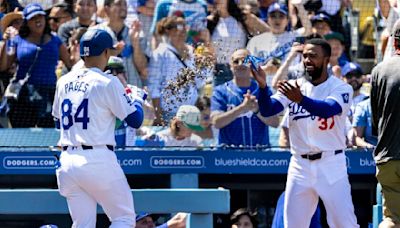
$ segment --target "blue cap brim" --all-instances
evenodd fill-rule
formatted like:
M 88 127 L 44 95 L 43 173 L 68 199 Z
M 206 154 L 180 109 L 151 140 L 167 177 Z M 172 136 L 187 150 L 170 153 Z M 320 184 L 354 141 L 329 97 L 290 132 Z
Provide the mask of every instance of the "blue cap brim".
M 25 18 L 26 20 L 30 20 L 32 18 L 37 15 L 41 15 L 45 16 L 47 14 L 43 11 L 36 11 L 38 12 L 34 12 L 30 14 L 30 15 Z
M 278 9 L 274 10 L 268 13 L 268 17 L 269 15 L 270 14 L 274 12 L 278 12 L 282 13 L 286 15 L 288 15 L 288 12 L 284 11 L 286 10 L 281 9 Z

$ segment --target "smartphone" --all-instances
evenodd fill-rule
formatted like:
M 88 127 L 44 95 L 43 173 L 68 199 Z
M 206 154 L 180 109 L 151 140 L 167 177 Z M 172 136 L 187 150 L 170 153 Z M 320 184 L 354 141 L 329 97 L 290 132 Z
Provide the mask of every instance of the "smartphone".
M 303 36 L 299 36 L 295 38 L 295 42 L 299 43 L 300 44 L 304 44 L 305 42 L 305 37 Z

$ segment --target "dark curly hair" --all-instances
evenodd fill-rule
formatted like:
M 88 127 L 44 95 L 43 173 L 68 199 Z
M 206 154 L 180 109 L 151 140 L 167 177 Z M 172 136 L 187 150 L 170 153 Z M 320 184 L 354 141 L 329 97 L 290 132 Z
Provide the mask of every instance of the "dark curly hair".
M 252 212 L 250 209 L 246 208 L 240 208 L 234 212 L 231 216 L 230 221 L 231 221 L 231 225 L 235 224 L 239 221 L 242 216 L 247 216 L 249 217 L 252 224 L 254 228 L 256 228 L 257 227 L 259 222 L 258 221 L 256 217 L 257 217 L 257 213 L 256 212 Z

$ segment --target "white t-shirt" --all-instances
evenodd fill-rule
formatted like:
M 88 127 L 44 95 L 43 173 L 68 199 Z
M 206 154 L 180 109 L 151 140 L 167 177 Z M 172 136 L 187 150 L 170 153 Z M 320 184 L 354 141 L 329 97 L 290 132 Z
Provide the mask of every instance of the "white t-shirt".
M 258 57 L 265 58 L 269 56 L 273 51 L 278 54 L 279 50 L 284 52 L 282 60 L 286 59 L 286 57 L 289 52 L 293 42 L 297 36 L 296 32 L 290 32 L 286 31 L 286 32 L 279 34 L 274 34 L 270 32 L 266 32 L 256 36 L 249 40 L 247 47 L 251 54 Z
M 233 53 L 235 51 L 242 48 L 246 47 L 247 36 L 245 31 L 240 22 L 231 16 L 224 18 L 220 17 L 217 25 L 212 34 L 211 39 L 216 52 L 217 63 L 224 64 L 229 63 L 230 57 Z
M 319 117 L 313 116 L 300 105 L 288 99 L 286 96 L 279 92 L 273 95 L 272 97 L 278 100 L 283 106 L 289 108 L 289 134 L 292 154 L 305 154 L 315 152 L 328 151 L 332 151 L 346 148 L 346 142 L 345 135 L 342 133 L 345 131 L 347 114 L 350 108 L 352 101 L 353 91 L 352 87 L 343 81 L 333 76 L 329 76 L 327 80 L 321 84 L 315 86 L 304 78 L 297 79 L 302 94 L 310 98 L 319 100 L 334 99 L 342 107 L 342 113 L 328 119 L 324 119 Z M 294 84 L 294 80 L 290 82 Z
M 191 136 L 184 139 L 180 140 L 175 139 L 172 134 L 169 128 L 164 130 L 156 133 L 156 135 L 164 142 L 164 146 L 169 147 L 173 147 L 171 146 L 178 147 L 196 147 L 201 145 L 202 140 L 200 136 L 193 134 L 191 134 Z
M 85 145 L 89 146 L 106 145 L 115 145 L 115 138 L 114 134 L 116 117 L 123 120 L 130 114 L 136 111 L 136 108 L 124 89 L 117 77 L 107 74 L 96 68 L 83 68 L 70 72 L 59 79 L 57 84 L 53 106 L 52 115 L 60 120 L 60 139 L 58 144 L 61 146 L 76 146 Z

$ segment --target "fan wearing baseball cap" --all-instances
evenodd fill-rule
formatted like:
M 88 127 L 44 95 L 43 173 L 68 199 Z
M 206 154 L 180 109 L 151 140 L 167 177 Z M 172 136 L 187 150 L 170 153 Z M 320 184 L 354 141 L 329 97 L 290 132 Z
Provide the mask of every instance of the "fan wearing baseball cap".
M 247 45 L 247 49 L 249 50 L 251 55 L 263 58 L 265 61 L 262 66 L 263 70 L 267 72 L 267 77 L 270 78 L 275 74 L 279 67 L 281 62 L 285 61 L 292 45 L 297 36 L 308 36 L 311 32 L 311 23 L 307 16 L 307 14 L 302 3 L 295 4 L 303 28 L 297 31 L 290 30 L 289 17 L 289 13 L 287 5 L 277 2 L 275 2 L 268 7 L 266 18 L 264 18 L 270 27 L 270 31 L 265 32 L 250 39 Z
M 200 146 L 202 141 L 201 137 L 192 133 L 195 131 L 201 131 L 204 129 L 201 125 L 201 113 L 199 109 L 195 106 L 189 105 L 183 105 L 179 107 L 179 108 L 175 116 L 170 122 L 170 124 L 168 128 L 162 131 L 155 133 L 159 140 L 163 142 L 165 146 L 189 147 L 193 147 Z

